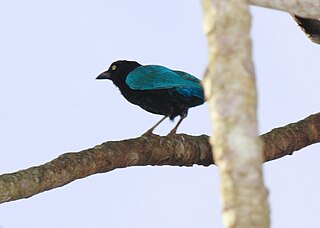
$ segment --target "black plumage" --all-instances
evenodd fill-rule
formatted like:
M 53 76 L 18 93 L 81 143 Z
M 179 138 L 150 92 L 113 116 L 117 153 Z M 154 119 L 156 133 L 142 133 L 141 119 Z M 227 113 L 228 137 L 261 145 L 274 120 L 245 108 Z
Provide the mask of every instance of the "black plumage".
M 164 117 L 145 133 L 151 133 L 164 119 L 168 117 L 172 120 L 177 116 L 181 117 L 176 126 L 172 129 L 171 133 L 175 133 L 182 120 L 187 116 L 188 110 L 191 107 L 197 106 L 204 103 L 204 93 L 199 79 L 187 73 L 180 71 L 171 70 L 165 67 L 156 65 L 148 65 L 144 66 L 134 61 L 121 60 L 111 64 L 108 70 L 100 74 L 96 79 L 109 79 L 119 88 L 123 96 L 130 102 L 140 107 L 149 112 L 156 114 L 164 115 Z

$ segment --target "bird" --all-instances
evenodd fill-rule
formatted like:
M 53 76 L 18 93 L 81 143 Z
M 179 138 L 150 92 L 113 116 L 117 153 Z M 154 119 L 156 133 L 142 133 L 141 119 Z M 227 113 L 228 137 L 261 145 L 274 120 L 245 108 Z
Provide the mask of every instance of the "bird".
M 112 63 L 107 70 L 98 75 L 97 79 L 108 79 L 112 81 L 114 85 L 118 87 L 122 95 L 131 103 L 139 106 L 143 109 L 154 114 L 163 115 L 164 117 L 144 133 L 144 135 L 152 133 L 157 126 L 167 118 L 173 121 L 175 117 L 180 116 L 179 120 L 169 134 L 175 134 L 180 124 L 187 116 L 189 108 L 203 104 L 205 101 L 204 94 L 204 90 L 200 80 L 191 74 L 177 70 L 172 70 L 166 67 L 159 65 L 142 65 L 135 61 L 119 60 Z

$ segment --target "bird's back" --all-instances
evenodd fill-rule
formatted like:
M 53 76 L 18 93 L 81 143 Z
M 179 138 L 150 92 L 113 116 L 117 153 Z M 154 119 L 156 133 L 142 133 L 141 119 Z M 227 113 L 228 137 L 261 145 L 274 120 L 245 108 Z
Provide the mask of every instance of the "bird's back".
M 125 81 L 129 88 L 123 91 L 123 95 L 131 102 L 138 105 L 144 109 L 155 114 L 167 115 L 173 118 L 178 115 L 186 114 L 188 108 L 200 105 L 204 102 L 204 97 L 203 88 L 200 83 L 200 80 L 190 74 L 180 71 L 173 71 L 165 67 L 156 65 L 149 65 L 145 66 L 141 66 L 135 69 L 128 74 Z

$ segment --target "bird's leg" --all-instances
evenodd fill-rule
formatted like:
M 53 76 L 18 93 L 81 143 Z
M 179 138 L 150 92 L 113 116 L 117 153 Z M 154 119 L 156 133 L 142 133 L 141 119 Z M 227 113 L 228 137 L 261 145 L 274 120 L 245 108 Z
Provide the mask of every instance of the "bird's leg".
M 181 115 L 181 117 L 174 128 L 170 131 L 169 135 L 177 134 L 176 133 L 177 129 L 183 120 L 186 116 L 187 115 Z
M 152 127 L 143 134 L 144 135 L 152 133 L 155 128 L 169 116 L 165 116 Z

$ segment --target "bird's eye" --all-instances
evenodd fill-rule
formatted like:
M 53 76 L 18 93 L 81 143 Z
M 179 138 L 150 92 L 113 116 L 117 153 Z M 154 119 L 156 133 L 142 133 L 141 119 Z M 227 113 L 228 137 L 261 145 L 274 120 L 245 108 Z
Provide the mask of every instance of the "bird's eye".
M 112 65 L 111 69 L 114 71 L 115 69 L 116 71 L 117 66 L 116 65 Z

